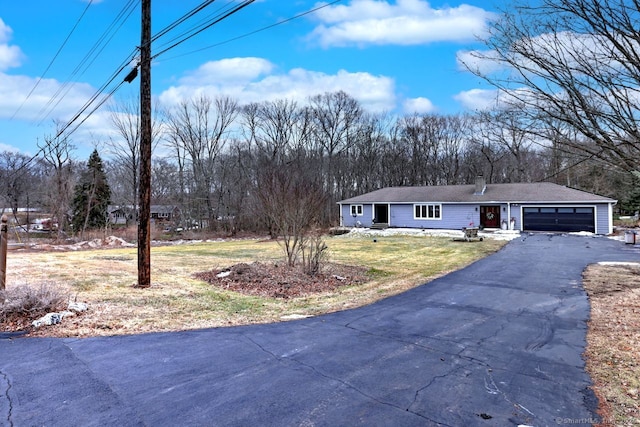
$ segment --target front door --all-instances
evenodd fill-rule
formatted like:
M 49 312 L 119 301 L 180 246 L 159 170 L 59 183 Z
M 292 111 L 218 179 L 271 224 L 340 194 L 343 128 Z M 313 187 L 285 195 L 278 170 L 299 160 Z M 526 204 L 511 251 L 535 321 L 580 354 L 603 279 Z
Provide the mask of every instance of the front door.
M 480 221 L 481 225 L 485 228 L 500 228 L 500 206 L 480 206 Z
M 389 209 L 389 205 L 387 204 L 376 204 L 374 208 L 374 221 L 375 223 L 379 223 L 388 224 L 389 222 L 389 215 L 388 213 Z

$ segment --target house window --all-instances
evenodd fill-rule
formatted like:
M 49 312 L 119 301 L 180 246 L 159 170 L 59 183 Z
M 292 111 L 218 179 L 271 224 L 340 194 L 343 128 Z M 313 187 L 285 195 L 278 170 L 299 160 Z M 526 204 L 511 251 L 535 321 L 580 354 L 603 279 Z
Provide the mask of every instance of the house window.
M 350 205 L 351 211 L 351 216 L 355 217 L 356 216 L 362 216 L 363 214 L 363 205 Z
M 414 207 L 414 219 L 427 219 L 432 220 L 436 219 L 437 220 L 441 219 L 441 204 L 415 204 Z

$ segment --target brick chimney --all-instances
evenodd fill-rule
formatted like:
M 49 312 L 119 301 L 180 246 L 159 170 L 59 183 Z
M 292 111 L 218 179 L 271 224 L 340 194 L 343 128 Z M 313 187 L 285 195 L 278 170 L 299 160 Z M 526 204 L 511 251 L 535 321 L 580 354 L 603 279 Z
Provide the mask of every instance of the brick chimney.
M 475 182 L 475 188 L 474 195 L 483 195 L 486 189 L 486 182 L 484 177 L 482 176 L 477 176 Z

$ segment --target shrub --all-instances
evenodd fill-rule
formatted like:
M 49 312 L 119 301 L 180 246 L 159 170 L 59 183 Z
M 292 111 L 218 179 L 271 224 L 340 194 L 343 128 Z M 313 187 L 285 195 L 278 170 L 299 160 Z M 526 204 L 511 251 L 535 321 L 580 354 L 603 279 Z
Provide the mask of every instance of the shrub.
M 303 269 L 306 274 L 311 275 L 317 274 L 328 256 L 328 248 L 323 238 L 319 235 L 309 236 L 304 238 L 301 246 L 301 250 L 303 261 Z
M 43 316 L 48 313 L 64 310 L 69 296 L 49 284 L 43 284 L 38 287 L 27 286 L 25 285 L 8 290 L 0 291 L 0 323 L 15 322 L 29 324 L 31 321 Z

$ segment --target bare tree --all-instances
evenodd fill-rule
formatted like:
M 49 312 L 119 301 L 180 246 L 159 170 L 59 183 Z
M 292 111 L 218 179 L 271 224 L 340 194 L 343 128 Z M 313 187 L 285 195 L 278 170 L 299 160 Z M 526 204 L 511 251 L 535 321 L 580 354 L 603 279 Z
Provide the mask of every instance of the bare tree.
M 140 129 L 139 99 L 132 98 L 113 106 L 110 117 L 111 123 L 118 136 L 110 139 L 106 144 L 111 156 L 110 166 L 114 169 L 113 174 L 118 176 L 119 185 L 114 190 L 121 188 L 119 192 L 114 191 L 113 201 L 119 204 L 121 208 L 132 211 L 127 216 L 127 224 L 130 218 L 135 218 L 133 212 L 137 212 L 139 179 Z M 155 114 L 153 119 L 152 134 L 152 145 L 155 150 L 159 139 L 160 122 Z
M 495 151 L 509 155 L 513 161 L 509 162 L 508 180 L 514 182 L 531 182 L 531 166 L 529 156 L 539 133 L 534 127 L 535 123 L 530 120 L 518 110 L 512 109 L 499 109 L 491 111 L 479 111 L 477 118 L 479 125 L 475 129 L 481 133 L 481 138 L 488 147 L 495 146 Z M 503 159 L 507 156 L 503 155 L 499 157 Z
M 319 218 L 320 213 L 326 202 L 326 194 L 319 183 L 314 182 L 301 171 L 283 168 L 263 169 L 257 184 L 257 193 L 259 213 L 265 216 L 275 228 L 277 235 L 282 237 L 283 245 L 288 265 L 294 267 L 305 244 L 310 229 Z
M 413 185 L 431 185 L 458 184 L 461 176 L 461 160 L 463 149 L 469 139 L 469 117 L 462 115 L 443 115 L 430 114 L 426 115 L 413 115 L 400 118 L 398 124 L 403 143 L 406 145 L 408 173 L 408 184 Z
M 346 175 L 350 173 L 350 177 L 352 193 L 346 195 L 349 197 L 375 190 L 381 186 L 382 178 L 382 152 L 389 139 L 388 134 L 391 130 L 393 123 L 391 117 L 385 114 L 363 114 L 356 139 L 352 148 L 348 167 L 342 172 Z
M 68 214 L 70 210 L 73 195 L 74 181 L 73 161 L 71 154 L 75 147 L 66 137 L 58 138 L 47 137 L 44 144 L 39 147 L 42 153 L 43 159 L 47 167 L 47 177 L 50 183 L 47 189 L 44 202 L 45 206 L 51 211 L 53 218 L 58 223 L 57 238 L 61 238 L 67 229 L 69 224 Z
M 174 145 L 178 153 L 186 153 L 193 173 L 195 203 L 193 207 L 199 219 L 206 218 L 209 227 L 213 228 L 218 215 L 219 205 L 216 195 L 222 191 L 218 186 L 215 175 L 218 158 L 228 140 L 227 134 L 239 111 L 237 102 L 227 97 L 220 97 L 212 100 L 205 96 L 182 103 L 168 115 L 168 138 Z
M 492 23 L 490 34 L 485 41 L 489 50 L 482 52 L 475 52 L 463 61 L 469 70 L 496 86 L 501 91 L 501 101 L 515 106 L 528 114 L 531 119 L 546 119 L 546 126 L 560 125 L 554 131 L 562 133 L 566 124 L 579 134 L 580 138 L 567 138 L 561 142 L 589 157 L 600 159 L 616 167 L 631 171 L 639 170 L 640 148 L 640 130 L 638 123 L 640 78 L 639 17 L 637 1 L 615 0 L 543 0 L 539 2 L 509 4 L 509 11 L 504 12 L 501 19 Z M 485 61 L 493 63 L 494 67 L 483 67 Z
M 253 103 L 243 108 L 242 114 L 245 131 L 245 137 L 256 149 L 262 158 L 271 163 L 277 163 L 281 164 L 290 161 L 297 148 L 307 145 L 311 129 L 309 117 L 305 114 L 306 110 L 299 107 L 295 101 L 281 100 Z
M 17 224 L 21 224 L 18 215 L 19 209 L 25 206 L 30 207 L 31 203 L 31 195 L 36 185 L 36 175 L 32 172 L 36 165 L 30 161 L 33 160 L 28 156 L 23 154 L 9 151 L 4 151 L 0 153 L 0 182 L 2 182 L 2 189 L 0 192 L 0 196 L 4 201 L 3 208 L 9 207 L 14 218 Z
M 320 160 L 322 165 L 326 160 L 326 165 L 323 169 L 323 175 L 325 179 L 325 188 L 332 196 L 340 198 L 345 197 L 345 188 L 339 185 L 340 173 L 335 166 L 335 159 L 347 151 L 353 143 L 358 132 L 358 126 L 362 111 L 359 102 L 343 91 L 339 91 L 315 96 L 310 99 L 314 129 L 314 137 L 320 153 Z

